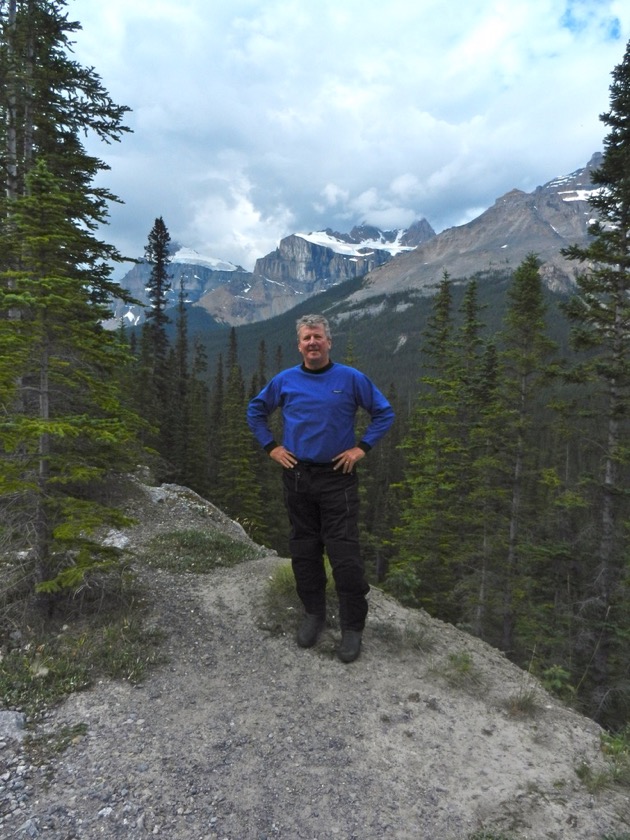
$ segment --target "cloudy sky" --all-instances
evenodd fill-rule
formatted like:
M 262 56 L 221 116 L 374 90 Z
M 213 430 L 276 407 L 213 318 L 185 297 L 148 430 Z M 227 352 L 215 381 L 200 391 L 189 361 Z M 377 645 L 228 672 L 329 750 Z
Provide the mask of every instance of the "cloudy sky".
M 131 107 L 127 122 L 134 132 L 117 145 L 89 147 L 112 167 L 102 180 L 125 204 L 112 207 L 106 238 L 128 256 L 140 256 L 155 218 L 162 215 L 174 241 L 249 269 L 287 234 L 331 228 L 343 232 L 364 221 L 387 229 L 404 227 L 424 216 L 437 231 L 472 220 L 512 187 L 527 191 L 584 165 L 601 146 L 607 130 L 598 117 L 608 106 L 612 70 L 622 61 L 630 35 L 630 2 L 621 0 L 347 0 L 68 0 L 68 15 L 84 27 L 76 37 L 75 58 L 95 68 L 115 103 Z

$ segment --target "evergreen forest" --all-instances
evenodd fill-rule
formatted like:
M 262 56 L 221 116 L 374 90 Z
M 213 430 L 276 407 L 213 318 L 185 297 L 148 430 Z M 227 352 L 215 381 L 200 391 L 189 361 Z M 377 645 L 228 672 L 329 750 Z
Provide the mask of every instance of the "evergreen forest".
M 402 362 L 392 362 L 375 344 L 368 317 L 334 335 L 333 358 L 363 369 L 388 396 L 397 414 L 394 430 L 361 462 L 362 540 L 370 580 L 408 605 L 474 633 L 538 676 L 551 691 L 612 730 L 624 729 L 630 712 L 630 298 L 630 44 L 620 65 L 612 70 L 609 110 L 601 116 L 605 134 L 603 164 L 594 172 L 593 223 L 589 247 L 568 249 L 565 254 L 579 269 L 576 291 L 568 297 L 553 295 L 542 285 L 536 253 L 498 277 L 436 278 L 435 295 L 417 302 L 404 316 L 413 325 Z M 101 529 L 126 522 L 103 488 L 116 476 L 148 464 L 157 480 L 186 485 L 228 513 L 257 541 L 287 556 L 287 526 L 277 466 L 255 443 L 244 418 L 247 403 L 277 371 L 296 362 L 293 325 L 297 315 L 326 309 L 326 292 L 282 318 L 282 342 L 270 325 L 214 331 L 212 341 L 194 325 L 181 287 L 176 309 L 168 309 L 170 233 L 162 215 L 148 232 L 144 255 L 151 269 L 146 320 L 140 329 L 104 330 L 113 298 L 129 296 L 110 277 L 123 256 L 97 236 L 116 197 L 94 182 L 108 166 L 86 152 L 82 139 L 88 131 L 107 143 L 124 141 L 126 108 L 112 102 L 95 71 L 72 60 L 72 35 L 81 25 L 68 19 L 63 0 L 0 1 L 1 124 L 0 269 L 0 537 L 4 603 L 25 590 L 43 614 L 52 615 L 59 603 L 120 562 L 119 552 L 100 541 Z

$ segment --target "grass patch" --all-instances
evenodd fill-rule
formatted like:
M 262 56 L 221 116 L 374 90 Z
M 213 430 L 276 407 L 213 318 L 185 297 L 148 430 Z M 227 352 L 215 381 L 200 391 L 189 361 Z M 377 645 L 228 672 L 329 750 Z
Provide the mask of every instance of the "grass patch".
M 535 690 L 526 688 L 521 688 L 516 694 L 509 696 L 506 700 L 504 705 L 511 717 L 534 717 L 538 712 L 540 708 Z
M 575 772 L 579 779 L 591 793 L 597 793 L 611 786 L 611 776 L 607 769 L 599 770 L 594 770 L 588 762 L 584 761 L 578 765 Z
M 475 664 L 471 653 L 467 651 L 458 651 L 449 654 L 446 660 L 439 665 L 432 665 L 430 669 L 432 673 L 439 675 L 453 688 L 469 689 L 478 689 L 482 687 L 483 683 L 482 676 L 478 668 Z
M 17 646 L 5 653 L 0 663 L 0 695 L 4 708 L 21 710 L 33 718 L 48 707 L 57 703 L 71 693 L 89 688 L 99 678 L 123 679 L 135 684 L 143 680 L 150 669 L 164 660 L 159 648 L 164 635 L 158 631 L 144 629 L 141 615 L 132 608 L 112 614 L 93 616 L 54 629 L 49 626 L 32 633 Z
M 624 729 L 617 733 L 602 733 L 602 750 L 606 758 L 609 765 L 613 783 L 621 785 L 625 787 L 630 787 L 630 725 L 627 725 Z
M 303 607 L 296 593 L 294 576 L 290 562 L 278 565 L 270 576 L 265 587 L 260 605 L 259 626 L 264 629 L 276 635 L 292 634 L 296 631 L 298 623 L 303 615 Z M 338 617 L 334 609 L 336 602 L 336 593 L 329 562 L 326 558 L 325 563 L 327 579 L 327 625 L 331 627 L 338 627 Z
M 204 574 L 218 568 L 228 568 L 261 556 L 259 547 L 234 539 L 219 532 L 189 529 L 172 531 L 154 537 L 148 544 L 140 556 L 141 560 L 150 566 L 176 573 L 190 572 Z
M 0 591 L 4 592 L 0 605 L 0 708 L 23 711 L 29 719 L 35 719 L 44 711 L 70 694 L 89 688 L 99 678 L 109 678 L 140 682 L 151 668 L 164 660 L 159 650 L 163 635 L 144 626 L 147 606 L 145 594 L 126 565 L 106 574 L 91 575 L 82 590 L 72 596 L 61 594 L 42 604 L 29 586 L 8 587 L 15 576 L 15 567 L 8 564 L 0 568 Z
M 264 589 L 260 611 L 259 624 L 262 628 L 276 635 L 281 635 L 294 632 L 299 618 L 302 614 L 302 607 L 295 589 L 295 581 L 290 563 L 285 563 L 277 567 L 270 576 Z
M 435 639 L 430 629 L 413 620 L 408 620 L 403 627 L 393 622 L 380 622 L 371 624 L 371 634 L 383 643 L 387 649 L 393 652 L 403 649 L 426 653 L 435 647 Z
M 576 769 L 576 775 L 592 793 L 617 786 L 630 789 L 630 724 L 618 733 L 603 733 L 601 737 L 601 748 L 606 760 L 606 766 L 601 769 L 594 770 L 588 762 L 584 761 Z M 630 840 L 630 834 L 627 839 Z

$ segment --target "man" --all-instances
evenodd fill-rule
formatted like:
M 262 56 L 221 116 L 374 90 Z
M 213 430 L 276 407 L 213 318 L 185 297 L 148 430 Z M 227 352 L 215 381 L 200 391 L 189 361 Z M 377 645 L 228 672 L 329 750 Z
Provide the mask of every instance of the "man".
M 297 643 L 305 649 L 315 644 L 324 626 L 326 614 L 324 549 L 329 557 L 339 601 L 340 623 L 342 634 L 338 655 L 343 662 L 352 662 L 359 656 L 362 636 L 368 609 L 366 596 L 369 591 L 359 547 L 358 513 L 359 509 L 358 480 L 355 467 L 393 424 L 394 414 L 389 402 L 364 374 L 353 368 L 333 362 L 330 357 L 332 342 L 329 324 L 322 315 L 307 315 L 297 321 L 297 342 L 303 363 L 283 371 L 273 378 L 249 404 L 247 414 L 249 426 L 260 444 L 283 469 L 284 498 L 291 526 L 289 544 L 297 592 L 306 612 L 297 634 Z M 283 417 L 283 442 L 278 444 L 269 428 L 268 418 L 279 406 Z M 356 443 L 354 424 L 359 407 L 367 412 L 372 420 L 360 441 Z

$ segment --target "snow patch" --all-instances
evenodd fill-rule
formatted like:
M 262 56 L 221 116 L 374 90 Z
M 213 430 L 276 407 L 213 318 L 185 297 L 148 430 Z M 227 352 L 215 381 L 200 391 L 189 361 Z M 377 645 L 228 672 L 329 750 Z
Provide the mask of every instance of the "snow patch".
M 596 195 L 599 191 L 599 189 L 593 189 L 589 190 L 585 189 L 575 189 L 577 190 L 563 191 L 559 191 L 558 193 L 562 198 L 562 200 L 566 202 L 579 201 L 588 201 L 591 196 Z
M 233 271 L 237 270 L 237 266 L 227 261 L 202 254 L 195 250 L 190 248 L 182 247 L 171 257 L 171 262 L 175 263 L 196 265 L 203 266 L 212 270 L 221 271 Z
M 399 231 L 394 242 L 385 242 L 380 240 L 365 240 L 359 243 L 349 243 L 329 234 L 325 230 L 308 233 L 296 233 L 295 235 L 313 244 L 331 249 L 336 253 L 357 258 L 369 256 L 365 249 L 387 251 L 393 256 L 403 252 L 415 250 L 415 246 L 403 246 L 400 241 L 405 231 Z

